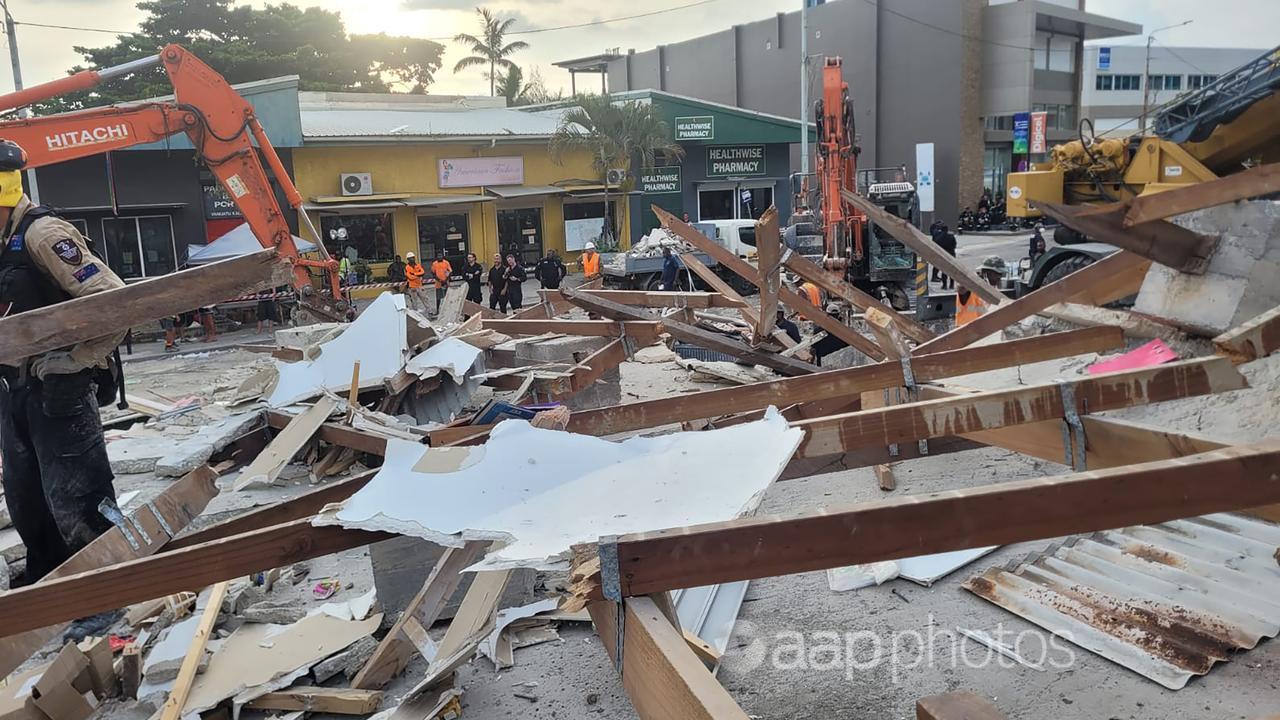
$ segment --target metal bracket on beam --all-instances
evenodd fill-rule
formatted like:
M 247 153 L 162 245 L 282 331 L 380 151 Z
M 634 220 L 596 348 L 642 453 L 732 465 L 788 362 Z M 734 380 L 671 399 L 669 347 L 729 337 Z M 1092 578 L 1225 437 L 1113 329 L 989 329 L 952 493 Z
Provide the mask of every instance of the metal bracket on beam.
M 911 357 L 908 355 L 903 355 L 899 360 L 902 368 L 903 376 L 903 385 L 906 389 L 908 393 L 908 402 L 919 402 L 919 389 L 915 379 L 911 364 Z M 926 439 L 920 439 L 918 442 L 918 449 L 921 454 L 928 455 L 928 444 Z
M 138 551 L 141 546 L 130 530 L 130 523 L 112 499 L 104 497 L 96 510 L 120 530 L 123 536 L 133 550 Z
M 623 672 L 623 667 L 625 632 L 625 602 L 622 595 L 618 557 L 617 536 L 602 537 L 598 546 L 602 592 L 605 599 L 614 602 L 617 609 L 614 664 L 616 672 L 621 676 Z
M 165 533 L 169 535 L 172 540 L 177 534 L 173 528 L 168 523 L 164 517 L 156 507 L 154 502 L 148 502 L 145 506 L 150 510 L 157 523 Z
M 625 355 L 629 361 L 634 361 L 635 345 L 634 340 L 631 336 L 627 334 L 624 325 L 620 339 L 622 342 Z
M 1083 471 L 1087 469 L 1086 458 L 1086 439 L 1083 424 L 1077 411 L 1074 393 L 1074 385 L 1069 382 L 1060 382 L 1058 385 L 1064 412 L 1062 429 L 1065 464 L 1069 465 L 1076 471 Z

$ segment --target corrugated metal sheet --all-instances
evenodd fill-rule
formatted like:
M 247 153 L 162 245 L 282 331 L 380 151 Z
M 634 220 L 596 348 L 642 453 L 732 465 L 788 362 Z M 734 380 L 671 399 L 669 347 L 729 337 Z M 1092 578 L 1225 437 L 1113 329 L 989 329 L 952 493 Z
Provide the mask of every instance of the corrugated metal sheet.
M 693 633 L 717 650 L 722 656 L 725 652 L 742 603 L 749 584 L 748 580 L 680 590 L 671 593 L 682 628 Z
M 548 137 L 555 132 L 558 122 L 556 118 L 510 109 L 493 108 L 428 110 L 366 108 L 352 109 L 303 107 L 300 112 L 303 137 L 308 140 L 331 138 L 361 138 L 376 139 L 454 137 Z
M 1184 687 L 1192 675 L 1202 675 L 1237 651 L 1254 648 L 1261 639 L 1280 634 L 1280 566 L 1277 562 L 1280 525 L 1236 514 L 1218 514 L 1150 526 L 1138 526 L 1077 537 L 1001 568 L 993 568 L 966 581 L 964 588 L 1082 647 L 1174 690 Z

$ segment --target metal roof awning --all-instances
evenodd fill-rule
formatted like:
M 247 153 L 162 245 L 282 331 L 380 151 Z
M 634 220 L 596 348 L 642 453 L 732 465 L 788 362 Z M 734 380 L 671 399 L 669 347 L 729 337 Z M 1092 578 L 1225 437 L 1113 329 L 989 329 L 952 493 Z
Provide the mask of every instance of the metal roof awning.
M 410 193 L 377 193 L 366 195 L 314 196 L 311 201 L 319 205 L 326 205 L 348 203 L 368 203 L 392 200 L 400 200 L 410 197 Z
M 329 203 L 307 202 L 302 205 L 304 209 L 310 211 L 333 212 L 339 211 L 384 210 L 403 207 L 404 203 L 397 200 L 349 203 Z
M 557 186 L 547 185 L 520 185 L 516 186 L 486 187 L 486 191 L 496 197 L 504 199 L 520 198 L 541 195 L 557 195 L 565 193 L 565 189 Z
M 417 208 L 427 208 L 477 202 L 493 201 L 493 196 L 479 194 L 469 195 L 410 196 L 403 201 L 404 205 Z
M 121 204 L 114 207 L 110 205 L 59 206 L 59 211 L 70 212 L 106 212 L 115 210 L 122 211 L 165 209 L 173 209 L 187 207 L 189 203 L 181 202 L 169 202 L 165 203 Z

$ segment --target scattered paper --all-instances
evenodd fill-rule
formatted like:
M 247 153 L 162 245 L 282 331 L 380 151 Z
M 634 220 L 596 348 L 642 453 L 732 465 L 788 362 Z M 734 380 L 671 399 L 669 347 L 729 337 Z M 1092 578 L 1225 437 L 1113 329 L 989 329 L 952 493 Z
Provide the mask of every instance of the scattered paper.
M 1111 358 L 1093 364 L 1087 367 L 1087 372 L 1094 375 L 1098 374 L 1138 369 L 1166 363 L 1178 360 L 1179 356 L 1162 340 L 1157 338 L 1133 350 Z

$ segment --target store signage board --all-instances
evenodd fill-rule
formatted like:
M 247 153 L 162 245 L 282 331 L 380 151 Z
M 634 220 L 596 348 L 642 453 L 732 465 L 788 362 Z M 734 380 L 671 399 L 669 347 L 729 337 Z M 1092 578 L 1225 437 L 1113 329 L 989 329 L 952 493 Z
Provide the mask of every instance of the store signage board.
M 438 184 L 440 188 L 456 188 L 489 186 L 524 185 L 524 169 L 523 156 L 505 157 L 447 158 L 438 160 Z
M 725 145 L 725 146 L 707 146 L 707 177 L 737 177 L 762 176 L 766 174 L 765 153 L 765 145 Z
M 684 116 L 675 118 L 675 140 L 713 140 L 715 136 L 715 116 Z
M 640 173 L 640 183 L 642 192 L 646 194 L 672 194 L 681 192 L 681 168 L 677 166 L 663 166 L 643 169 Z

